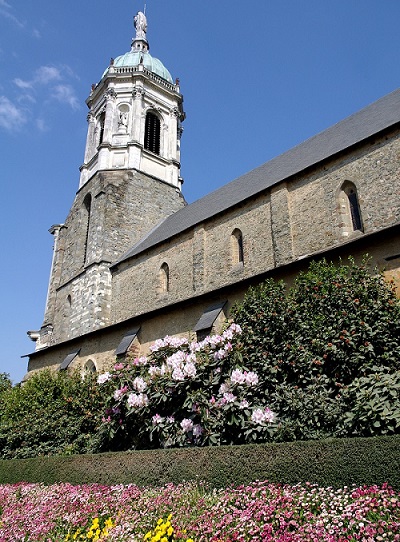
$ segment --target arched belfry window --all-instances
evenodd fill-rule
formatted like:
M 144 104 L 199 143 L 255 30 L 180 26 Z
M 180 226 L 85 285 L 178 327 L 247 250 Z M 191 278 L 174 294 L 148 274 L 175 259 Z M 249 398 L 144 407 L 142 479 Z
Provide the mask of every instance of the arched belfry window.
M 363 226 L 361 210 L 356 186 L 351 181 L 346 181 L 341 188 L 341 193 L 340 202 L 342 217 L 342 226 L 344 234 L 347 235 L 352 232 L 358 231 L 363 232 Z
M 165 293 L 169 292 L 170 286 L 170 277 L 169 268 L 168 264 L 164 262 L 161 266 L 159 272 L 159 292 L 161 293 Z
M 231 249 L 232 265 L 236 265 L 245 263 L 244 262 L 243 239 L 243 235 L 241 231 L 242 230 L 235 228 L 231 235 Z
M 84 230 L 84 240 L 83 261 L 85 265 L 87 256 L 88 249 L 89 233 L 90 225 L 91 211 L 91 207 L 92 199 L 91 194 L 87 194 L 84 199 L 83 204 L 83 217 L 82 226 Z
M 144 148 L 156 154 L 160 155 L 160 120 L 157 115 L 153 112 L 150 111 L 146 113 L 145 127 Z

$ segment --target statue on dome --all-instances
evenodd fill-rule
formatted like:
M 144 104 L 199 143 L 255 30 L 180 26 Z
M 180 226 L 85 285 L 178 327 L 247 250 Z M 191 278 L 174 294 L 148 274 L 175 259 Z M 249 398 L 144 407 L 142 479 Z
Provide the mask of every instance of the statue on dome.
M 136 30 L 136 39 L 146 39 L 147 23 L 147 19 L 144 13 L 140 11 L 139 11 L 135 17 L 134 18 L 134 26 Z

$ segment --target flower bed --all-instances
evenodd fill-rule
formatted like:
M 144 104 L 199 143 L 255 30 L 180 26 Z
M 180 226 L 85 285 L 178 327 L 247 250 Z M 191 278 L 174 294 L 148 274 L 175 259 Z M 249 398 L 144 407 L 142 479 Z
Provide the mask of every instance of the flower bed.
M 174 540 L 201 542 L 262 541 L 312 541 L 343 542 L 358 541 L 373 542 L 383 540 L 400 541 L 400 494 L 385 486 L 358 487 L 337 489 L 319 487 L 313 484 L 290 486 L 257 482 L 250 485 L 213 491 L 200 483 L 171 484 L 161 488 L 139 488 L 135 486 L 115 486 L 58 484 L 50 486 L 24 483 L 0 486 L 0 542 L 59 542 L 73 540 L 106 540 L 112 542 L 155 541 L 168 542 Z

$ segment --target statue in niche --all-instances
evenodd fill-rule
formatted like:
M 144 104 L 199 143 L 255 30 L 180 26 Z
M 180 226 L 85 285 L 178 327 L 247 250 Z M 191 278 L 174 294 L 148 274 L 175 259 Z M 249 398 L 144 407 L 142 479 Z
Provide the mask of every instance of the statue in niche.
M 125 111 L 120 111 L 119 114 L 118 127 L 118 131 L 126 133 L 127 129 L 128 121 L 128 113 Z
M 136 31 L 136 39 L 146 39 L 147 25 L 147 19 L 143 12 L 139 11 L 135 17 L 134 18 L 134 24 Z

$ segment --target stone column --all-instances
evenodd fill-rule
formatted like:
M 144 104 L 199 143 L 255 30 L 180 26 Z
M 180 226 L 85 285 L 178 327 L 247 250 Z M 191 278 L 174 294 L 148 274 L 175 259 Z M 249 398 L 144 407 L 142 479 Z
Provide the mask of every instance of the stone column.
M 53 253 L 51 267 L 48 290 L 46 302 L 44 319 L 42 327 L 40 331 L 40 337 L 36 344 L 37 349 L 50 345 L 56 307 L 57 288 L 59 285 L 64 253 L 64 245 L 62 237 L 59 232 L 65 227 L 61 224 L 51 226 L 49 231 L 54 237 Z
M 96 139 L 95 126 L 95 117 L 91 111 L 87 114 L 88 128 L 86 144 L 84 160 L 84 163 L 87 164 L 94 154 L 96 148 L 96 144 L 95 137 Z

